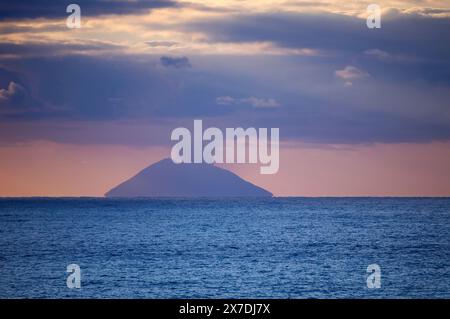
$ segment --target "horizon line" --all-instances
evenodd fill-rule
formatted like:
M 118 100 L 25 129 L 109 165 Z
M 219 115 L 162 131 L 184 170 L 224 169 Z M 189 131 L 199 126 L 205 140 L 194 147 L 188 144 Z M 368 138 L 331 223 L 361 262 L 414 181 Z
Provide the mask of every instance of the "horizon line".
M 343 198 L 397 198 L 410 199 L 425 198 L 433 198 L 450 199 L 450 195 L 438 195 L 434 196 L 428 195 L 353 195 L 346 196 L 330 195 L 311 196 L 299 195 L 290 195 L 288 196 L 144 196 L 122 197 L 93 196 L 0 196 L 0 200 L 9 199 L 117 199 L 115 200 L 126 199 L 226 199 L 249 198 L 261 199 L 276 198 L 282 199 L 285 198 L 306 198 L 310 199 Z

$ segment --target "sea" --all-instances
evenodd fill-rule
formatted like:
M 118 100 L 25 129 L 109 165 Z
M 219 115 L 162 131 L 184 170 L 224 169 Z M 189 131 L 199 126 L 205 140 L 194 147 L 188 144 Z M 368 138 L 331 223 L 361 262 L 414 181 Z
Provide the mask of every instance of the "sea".
M 172 199 L 164 198 L 144 199 L 70 198 L 0 198 L 0 298 L 293 298 L 450 298 L 450 198 L 258 198 Z M 73 275 L 77 276 L 79 288 L 73 286 Z M 69 266 L 74 264 L 80 269 L 76 274 Z

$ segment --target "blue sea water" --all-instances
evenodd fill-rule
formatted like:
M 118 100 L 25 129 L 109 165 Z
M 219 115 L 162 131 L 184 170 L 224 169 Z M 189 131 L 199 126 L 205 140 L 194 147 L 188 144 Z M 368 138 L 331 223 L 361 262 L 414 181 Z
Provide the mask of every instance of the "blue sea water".
M 242 198 L 238 199 L 140 199 L 133 200 L 105 199 L 0 199 L 0 297 L 6 298 L 240 298 L 450 298 L 450 198 L 276 198 L 258 199 Z M 81 267 L 81 289 L 69 289 L 66 284 L 66 266 L 74 262 Z M 366 271 L 368 264 L 378 264 L 381 269 L 381 289 L 368 289 L 366 282 L 368 275 Z

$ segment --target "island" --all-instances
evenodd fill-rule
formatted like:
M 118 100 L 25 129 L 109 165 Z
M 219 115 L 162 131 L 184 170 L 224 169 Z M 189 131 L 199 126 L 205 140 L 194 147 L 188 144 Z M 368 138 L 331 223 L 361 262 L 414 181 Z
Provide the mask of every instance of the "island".
M 144 169 L 134 176 L 108 191 L 105 195 L 107 197 L 122 197 L 126 198 L 133 197 L 272 197 L 272 193 L 243 179 L 237 175 L 225 169 L 216 166 L 212 164 L 198 163 L 188 163 L 176 164 L 170 159 L 164 159 Z

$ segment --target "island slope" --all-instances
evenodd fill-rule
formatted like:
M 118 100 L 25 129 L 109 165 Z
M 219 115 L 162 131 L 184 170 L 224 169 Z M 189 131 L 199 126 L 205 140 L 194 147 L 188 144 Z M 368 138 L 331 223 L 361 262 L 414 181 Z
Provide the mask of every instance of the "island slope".
M 271 197 L 271 193 L 241 178 L 237 175 L 227 170 L 208 164 L 176 164 L 170 159 L 164 159 L 144 169 L 133 177 L 113 188 L 104 195 L 107 197 L 235 197 L 239 196 L 252 197 Z

